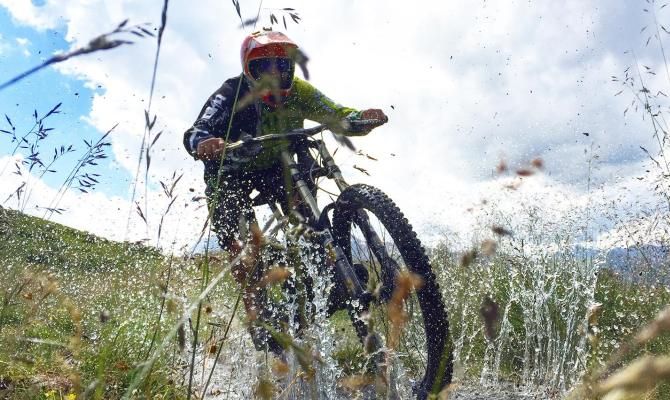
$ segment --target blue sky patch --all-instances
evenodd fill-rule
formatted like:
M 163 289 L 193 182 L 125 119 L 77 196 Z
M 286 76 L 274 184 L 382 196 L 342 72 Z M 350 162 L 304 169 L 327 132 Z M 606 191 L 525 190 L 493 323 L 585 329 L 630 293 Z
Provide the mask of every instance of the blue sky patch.
M 11 131 L 7 116 L 15 127 L 18 137 L 26 134 L 35 124 L 34 113 L 41 117 L 61 102 L 60 114 L 55 114 L 44 120 L 44 126 L 53 130 L 49 131 L 47 138 L 41 141 L 38 148 L 40 160 L 47 165 L 52 160 L 55 149 L 71 146 L 76 150 L 55 162 L 51 169 L 57 171 L 44 174 L 43 179 L 46 184 L 54 188 L 58 188 L 86 149 L 84 141 L 93 142 L 99 139 L 101 133 L 81 118 L 89 114 L 94 94 L 103 92 L 103 88 L 99 88 L 95 91 L 85 87 L 84 82 L 62 74 L 51 67 L 47 67 L 0 92 L 0 129 Z M 43 62 L 55 53 L 69 49 L 69 44 L 65 39 L 65 27 L 60 27 L 55 30 L 46 30 L 42 32 L 15 24 L 6 8 L 0 6 L 0 81 L 4 82 Z M 100 174 L 100 184 L 96 188 L 106 194 L 128 197 L 128 183 L 132 178 L 110 158 L 99 162 L 99 166 L 94 166 L 88 171 Z M 10 135 L 0 132 L 0 158 L 12 154 L 16 147 Z M 32 0 L 35 5 L 45 4 L 43 0 Z M 30 149 L 18 149 L 27 157 Z M 0 170 L 4 170 L 8 166 L 0 165 Z M 32 134 L 27 140 L 35 139 Z

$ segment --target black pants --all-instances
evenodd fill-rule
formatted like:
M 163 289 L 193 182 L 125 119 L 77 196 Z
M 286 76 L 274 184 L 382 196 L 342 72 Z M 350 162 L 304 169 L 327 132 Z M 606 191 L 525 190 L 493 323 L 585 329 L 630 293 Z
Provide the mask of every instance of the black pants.
M 284 209 L 288 203 L 284 187 L 285 177 L 282 166 L 276 166 L 271 168 L 262 170 L 244 170 L 222 176 L 217 187 L 215 178 L 209 181 L 206 189 L 206 193 L 212 217 L 212 223 L 222 249 L 228 250 L 233 240 L 245 240 L 240 235 L 242 227 L 255 220 L 253 208 L 253 200 L 250 196 L 254 189 L 264 198 L 280 202 Z

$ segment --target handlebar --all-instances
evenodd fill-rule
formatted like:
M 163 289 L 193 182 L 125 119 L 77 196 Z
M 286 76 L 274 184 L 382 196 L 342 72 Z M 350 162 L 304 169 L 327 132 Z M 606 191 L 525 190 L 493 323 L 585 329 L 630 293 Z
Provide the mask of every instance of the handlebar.
M 254 137 L 239 141 L 226 145 L 226 150 L 233 150 L 238 149 L 246 145 L 261 143 L 265 141 L 295 137 L 301 136 L 305 137 L 314 135 L 328 128 L 324 125 L 320 125 L 310 128 L 304 128 L 298 129 L 284 133 L 276 134 L 269 134 L 257 137 Z
M 249 145 L 262 143 L 266 141 L 296 137 L 305 137 L 315 135 L 329 128 L 325 125 L 321 124 L 314 127 L 308 128 L 302 128 L 279 134 L 269 134 L 257 137 L 254 137 L 239 141 L 226 145 L 226 151 L 233 151 Z M 366 120 L 357 120 L 349 121 L 345 120 L 349 125 L 348 129 L 353 128 L 363 130 L 367 128 L 372 128 L 381 125 L 387 121 L 372 119 Z
M 314 127 L 298 129 L 283 133 L 275 134 L 269 134 L 257 137 L 252 137 L 248 135 L 241 140 L 231 143 L 226 144 L 224 148 L 217 152 L 217 156 L 223 154 L 223 156 L 228 162 L 222 164 L 223 170 L 237 170 L 243 165 L 252 160 L 264 151 L 264 143 L 275 140 L 298 139 L 305 139 L 329 128 L 325 125 L 318 125 Z M 344 128 L 352 132 L 363 132 L 369 130 L 386 122 L 382 120 L 371 119 L 369 120 L 357 120 L 351 121 L 345 120 L 345 124 Z M 341 137 L 340 141 L 344 140 Z

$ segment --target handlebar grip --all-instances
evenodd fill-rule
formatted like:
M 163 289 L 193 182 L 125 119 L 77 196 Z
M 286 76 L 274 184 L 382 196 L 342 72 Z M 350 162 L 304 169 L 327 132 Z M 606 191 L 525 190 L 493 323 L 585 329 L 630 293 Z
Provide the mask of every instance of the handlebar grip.
M 342 123 L 344 128 L 351 132 L 363 132 L 368 131 L 383 124 L 387 122 L 387 120 L 374 119 L 356 120 L 351 120 L 345 119 Z
M 381 125 L 389 121 L 387 116 L 384 120 L 378 119 L 374 119 L 356 120 L 352 120 L 348 122 L 353 126 L 376 126 Z

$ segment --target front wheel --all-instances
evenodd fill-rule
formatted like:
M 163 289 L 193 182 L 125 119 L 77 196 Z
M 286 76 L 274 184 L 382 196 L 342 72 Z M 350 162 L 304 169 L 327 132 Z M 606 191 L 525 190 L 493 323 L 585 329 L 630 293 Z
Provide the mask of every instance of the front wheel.
M 370 186 L 360 184 L 349 187 L 343 191 L 337 200 L 332 222 L 333 235 L 336 243 L 343 249 L 351 265 L 361 265 L 368 269 L 367 290 L 375 295 L 369 310 L 370 325 L 385 341 L 384 346 L 403 367 L 405 371 L 414 382 L 418 398 L 426 398 L 427 394 L 438 392 L 451 382 L 453 369 L 447 315 L 435 276 L 423 248 L 412 227 L 394 202 L 380 190 Z M 409 278 L 416 289 L 408 293 L 406 287 Z

